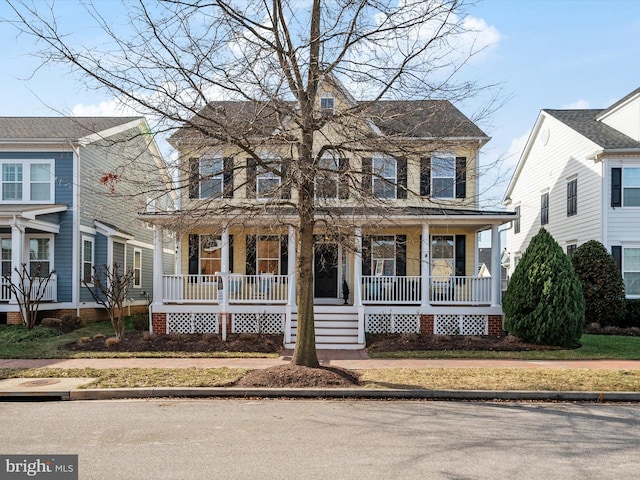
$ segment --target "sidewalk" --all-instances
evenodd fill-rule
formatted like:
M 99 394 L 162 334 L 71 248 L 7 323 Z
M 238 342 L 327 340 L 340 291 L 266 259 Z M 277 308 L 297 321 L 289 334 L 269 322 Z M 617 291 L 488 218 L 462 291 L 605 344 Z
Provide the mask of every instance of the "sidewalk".
M 640 402 L 640 392 L 530 391 L 383 389 L 338 388 L 332 389 L 298 388 L 235 388 L 231 387 L 209 388 L 146 388 L 82 389 L 82 385 L 89 383 L 93 379 L 65 378 L 13 378 L 0 381 L 0 401 L 85 400 L 104 400 L 144 398 L 207 398 L 224 397 L 247 398 L 324 398 L 345 399 L 349 398 L 372 399 L 410 399 L 482 401 L 522 401 L 621 402 Z M 640 361 L 610 360 L 567 361 L 527 360 L 435 359 L 370 359 L 365 351 L 319 350 L 318 355 L 321 365 L 354 369 L 405 368 L 509 368 L 604 369 L 640 370 Z M 164 368 L 218 368 L 223 367 L 256 369 L 289 364 L 292 351 L 286 351 L 279 358 L 121 358 L 99 359 L 0 359 L 0 368 Z

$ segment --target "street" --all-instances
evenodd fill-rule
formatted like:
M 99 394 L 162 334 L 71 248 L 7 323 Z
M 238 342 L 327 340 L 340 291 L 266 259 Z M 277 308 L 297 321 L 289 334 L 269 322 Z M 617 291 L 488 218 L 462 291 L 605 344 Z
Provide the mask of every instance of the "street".
M 3 445 L 0 454 L 79 454 L 79 479 L 368 479 L 617 479 L 637 479 L 640 466 L 640 409 L 638 405 L 535 403 L 465 403 L 408 401 L 172 400 L 142 400 L 32 403 L 0 403 Z

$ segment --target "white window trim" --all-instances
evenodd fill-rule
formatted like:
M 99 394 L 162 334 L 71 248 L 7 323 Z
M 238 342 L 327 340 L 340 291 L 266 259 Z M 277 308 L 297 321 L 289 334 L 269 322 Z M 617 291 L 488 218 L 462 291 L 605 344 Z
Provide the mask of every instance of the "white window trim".
M 262 236 L 257 236 L 256 241 L 256 273 L 259 275 L 270 274 L 279 275 L 281 271 L 282 265 L 281 266 L 282 258 L 282 243 L 281 236 L 277 235 L 266 235 Z M 261 257 L 259 254 L 260 249 L 259 244 L 260 241 L 278 241 L 278 253 L 277 257 Z M 261 259 L 269 262 L 277 260 L 277 267 L 275 272 L 261 272 L 259 269 Z
M 260 180 L 270 180 L 277 179 L 278 185 L 276 188 L 276 192 L 282 185 L 282 178 L 279 174 L 274 173 L 270 170 L 260 171 L 262 167 L 258 164 L 256 167 L 256 199 L 261 200 L 267 200 L 278 199 L 277 195 L 265 196 L 261 196 L 260 191 Z M 268 166 L 272 162 L 281 161 L 283 160 L 279 157 L 260 157 Z
M 372 186 L 371 186 L 374 197 L 379 199 L 386 200 L 393 200 L 397 199 L 398 166 L 398 161 L 395 157 L 380 155 L 375 155 L 372 159 L 372 163 L 371 167 L 372 171 Z M 393 161 L 395 165 L 393 177 L 386 177 L 381 175 L 377 175 L 375 165 L 376 161 Z M 376 181 L 383 182 L 387 181 L 393 188 L 393 194 L 389 197 L 380 197 L 376 196 L 375 191 L 375 185 Z
M 397 264 L 397 248 L 395 235 L 376 235 L 371 237 L 371 275 L 376 276 L 384 276 L 384 267 L 387 261 L 391 261 L 393 266 L 393 273 L 389 276 L 395 276 Z M 374 257 L 374 248 L 373 244 L 376 240 L 379 241 L 391 242 L 393 246 L 393 257 Z
M 133 288 L 142 288 L 142 274 L 143 270 L 142 257 L 142 249 L 138 248 L 134 248 L 133 251 L 132 265 L 133 273 L 133 283 L 132 281 Z M 135 283 L 136 259 L 136 255 L 139 254 L 140 261 L 139 272 L 140 272 L 139 277 L 139 283 Z
M 319 103 L 320 111 L 324 113 L 331 113 L 331 114 L 335 113 L 335 96 L 331 95 L 321 95 L 319 101 Z M 323 100 L 331 100 L 332 104 L 331 108 L 322 106 Z
M 55 236 L 51 234 L 27 234 L 25 236 L 24 261 L 29 268 L 31 262 L 30 255 L 30 251 L 29 244 L 31 239 L 48 238 L 50 247 L 49 250 L 50 258 L 48 259 L 49 263 L 49 271 L 54 271 L 55 269 L 54 258 L 55 260 Z
M 51 159 L 2 159 L 0 162 L 0 203 L 11 204 L 19 203 L 20 204 L 51 204 L 55 203 L 55 160 Z M 4 164 L 18 164 L 22 165 L 22 200 L 2 200 L 3 196 L 4 179 L 2 177 L 2 172 Z M 31 164 L 45 164 L 49 165 L 50 172 L 49 185 L 49 200 L 31 200 Z
M 85 259 L 85 242 L 90 242 L 92 251 L 91 252 L 91 275 L 89 280 L 85 286 L 94 286 L 92 281 L 95 264 L 95 238 L 83 235 L 81 238 L 81 265 L 80 280 L 82 287 L 86 284 L 83 283 L 84 277 L 84 267 L 86 262 Z
M 633 165 L 621 165 L 620 167 L 622 171 L 621 180 L 621 202 L 622 208 L 631 209 L 640 209 L 640 205 L 628 205 L 630 206 L 625 205 L 625 188 L 640 188 L 636 186 L 626 186 L 626 180 L 625 182 L 626 177 L 625 172 L 626 169 L 636 169 L 640 170 L 640 165 L 631 164 Z
M 217 154 L 213 155 L 204 155 L 199 158 L 199 171 L 200 179 L 198 196 L 199 194 L 199 199 L 222 198 L 224 190 L 224 158 L 220 155 Z M 220 192 L 213 192 L 213 195 L 209 196 L 203 196 L 203 184 L 208 181 L 217 180 L 215 179 L 220 179 Z M 209 174 L 203 172 L 203 163 L 208 161 L 213 162 L 220 162 L 220 173 L 217 175 L 209 176 Z
M 432 198 L 441 199 L 456 199 L 456 154 L 452 152 L 436 152 L 431 156 L 430 189 Z M 434 168 L 434 158 L 445 159 L 451 159 L 453 164 L 453 173 L 451 176 L 447 175 L 438 174 L 438 168 Z M 450 178 L 452 181 L 453 187 L 451 196 L 445 196 L 435 188 L 434 181 L 435 178 L 446 179 Z

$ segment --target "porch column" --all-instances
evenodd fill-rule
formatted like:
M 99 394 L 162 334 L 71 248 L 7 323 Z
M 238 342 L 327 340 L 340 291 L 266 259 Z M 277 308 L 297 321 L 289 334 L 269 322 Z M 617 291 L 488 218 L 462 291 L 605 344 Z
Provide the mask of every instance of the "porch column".
M 221 236 L 222 245 L 221 250 L 221 273 L 220 278 L 222 283 L 221 314 L 221 336 L 223 341 L 226 341 L 227 337 L 228 312 L 229 298 L 229 267 L 230 263 L 229 258 L 230 248 L 229 241 L 230 239 L 228 226 L 225 226 Z
M 430 231 L 428 223 L 422 226 L 421 251 L 421 255 L 420 259 L 421 263 L 421 309 L 426 309 L 430 306 L 429 289 L 429 264 Z
M 296 294 L 296 245 L 295 230 L 293 226 L 288 226 L 288 262 L 287 266 L 288 282 L 288 296 L 285 311 L 284 342 L 286 344 L 292 343 L 291 325 L 292 323 L 292 314 L 293 308 L 297 305 Z
M 11 230 L 12 235 L 11 238 L 11 280 L 14 285 L 20 285 L 20 273 L 22 270 L 24 242 L 24 233 L 20 226 L 17 223 L 12 225 Z M 13 304 L 17 304 L 17 300 L 13 294 L 10 295 L 9 303 Z
M 362 306 L 362 231 L 361 227 L 356 227 L 355 232 L 355 244 L 354 267 L 354 279 L 353 283 L 354 289 L 354 306 L 358 307 Z
M 161 305 L 163 302 L 163 228 L 156 224 L 154 232 L 154 246 L 153 269 L 153 300 L 152 305 Z
M 491 231 L 491 264 L 490 268 L 491 276 L 491 306 L 501 306 L 501 249 L 500 234 L 498 226 L 492 226 Z

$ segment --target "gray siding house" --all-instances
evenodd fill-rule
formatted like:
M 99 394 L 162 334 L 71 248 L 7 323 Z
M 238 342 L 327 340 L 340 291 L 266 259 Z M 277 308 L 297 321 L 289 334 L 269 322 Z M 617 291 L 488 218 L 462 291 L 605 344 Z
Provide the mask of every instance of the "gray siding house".
M 152 226 L 138 219 L 138 214 L 156 206 L 171 209 L 171 200 L 166 189 L 150 188 L 154 183 L 165 186 L 169 181 L 162 158 L 144 118 L 140 117 L 0 117 L 0 230 L 2 281 L 0 292 L 0 323 L 21 323 L 18 305 L 9 288 L 9 278 L 17 279 L 16 269 L 24 264 L 31 273 L 40 265 L 42 276 L 54 271 L 39 310 L 47 316 L 58 316 L 69 313 L 90 317 L 96 314 L 97 305 L 82 280 L 90 280 L 95 267 L 116 264 L 134 269 L 134 280 L 127 298 L 127 307 L 136 310 L 144 309 L 153 290 L 154 231 Z M 172 269 L 174 248 L 168 237 L 162 247 L 166 268 Z

